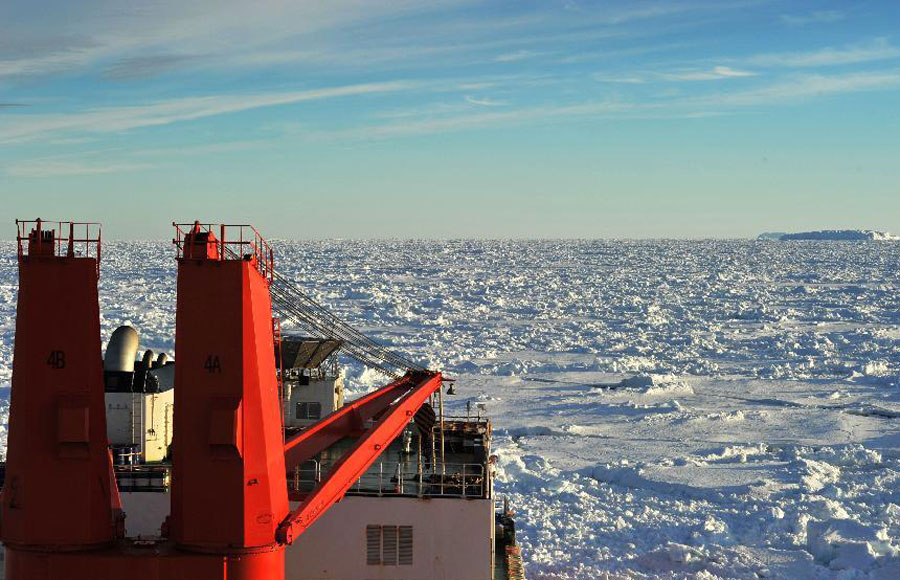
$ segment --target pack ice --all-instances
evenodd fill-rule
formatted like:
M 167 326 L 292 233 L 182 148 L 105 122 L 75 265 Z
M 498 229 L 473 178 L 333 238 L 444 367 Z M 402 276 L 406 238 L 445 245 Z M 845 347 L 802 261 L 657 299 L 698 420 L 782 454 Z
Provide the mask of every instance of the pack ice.
M 667 578 L 886 580 L 900 578 L 900 302 L 900 243 L 859 244 L 851 242 L 780 244 L 752 241 L 322 241 L 275 243 L 280 271 L 295 278 L 312 296 L 373 337 L 458 379 L 456 397 L 449 397 L 450 414 L 485 413 L 493 417 L 498 460 L 497 489 L 515 506 L 529 579 Z M 163 242 L 106 243 L 100 292 L 104 338 L 123 322 L 138 328 L 147 347 L 172 352 L 174 325 L 174 255 Z M 0 410 L 5 424 L 14 332 L 16 271 L 14 247 L 3 242 L 0 266 Z M 349 364 L 346 377 L 360 394 L 384 381 L 372 371 Z

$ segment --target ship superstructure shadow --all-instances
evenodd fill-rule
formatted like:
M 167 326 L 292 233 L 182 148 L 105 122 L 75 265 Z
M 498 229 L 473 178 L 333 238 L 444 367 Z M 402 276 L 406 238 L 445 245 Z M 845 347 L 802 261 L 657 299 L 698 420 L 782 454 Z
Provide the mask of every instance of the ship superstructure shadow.
M 139 337 L 132 328 L 119 328 L 101 359 L 98 290 L 101 238 L 98 224 L 57 223 L 50 227 L 38 220 L 17 223 L 20 279 L 7 459 L 2 497 L 2 525 L 6 578 L 13 580 L 193 579 L 368 578 L 508 578 L 519 565 L 512 524 L 507 513 L 494 517 L 489 454 L 490 422 L 481 419 L 449 420 L 443 414 L 440 373 L 427 370 L 381 346 L 335 318 L 275 271 L 272 249 L 251 226 L 176 225 L 177 291 L 175 361 L 149 351 L 138 361 Z M 337 351 L 394 377 L 389 385 L 344 406 Z M 274 311 L 308 335 L 282 337 L 280 320 L 272 317 Z M 343 554 L 334 548 L 357 543 L 359 554 Z M 477 563 L 471 568 L 458 563 L 461 556 Z M 497 546 L 507 553 L 495 559 Z

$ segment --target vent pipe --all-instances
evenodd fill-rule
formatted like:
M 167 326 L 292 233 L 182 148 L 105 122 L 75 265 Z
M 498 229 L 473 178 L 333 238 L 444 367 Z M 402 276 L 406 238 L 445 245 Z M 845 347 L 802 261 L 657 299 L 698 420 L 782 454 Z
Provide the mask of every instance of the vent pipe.
M 121 326 L 114 331 L 108 343 L 104 359 L 104 371 L 134 372 L 134 367 L 136 355 L 139 345 L 139 336 L 137 331 L 130 326 Z

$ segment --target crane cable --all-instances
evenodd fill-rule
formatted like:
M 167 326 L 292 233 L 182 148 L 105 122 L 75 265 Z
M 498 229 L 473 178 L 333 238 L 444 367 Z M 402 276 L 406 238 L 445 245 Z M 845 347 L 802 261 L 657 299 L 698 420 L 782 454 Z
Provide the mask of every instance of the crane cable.
M 391 378 L 399 378 L 411 370 L 424 371 L 424 367 L 384 347 L 340 319 L 326 308 L 315 301 L 289 279 L 273 269 L 271 273 L 270 294 L 273 310 L 282 320 L 289 320 L 316 338 L 339 340 L 344 354 L 366 366 L 374 369 Z M 241 259 L 239 255 L 230 248 L 224 246 L 225 254 L 236 259 Z
M 305 293 L 295 284 L 277 271 L 273 271 L 270 292 L 273 303 L 273 309 L 282 319 L 291 321 L 317 338 L 337 339 L 342 342 L 341 350 L 348 356 L 367 366 L 375 369 L 392 378 L 398 378 L 410 370 L 425 370 L 422 366 L 384 347 L 340 319 Z

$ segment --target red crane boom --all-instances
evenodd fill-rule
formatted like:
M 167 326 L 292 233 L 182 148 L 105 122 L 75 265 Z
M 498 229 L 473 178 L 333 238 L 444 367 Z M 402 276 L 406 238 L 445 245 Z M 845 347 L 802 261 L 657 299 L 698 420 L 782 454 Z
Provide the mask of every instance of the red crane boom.
M 346 407 L 327 417 L 286 444 L 286 453 L 293 456 L 286 464 L 293 467 L 331 445 L 335 440 L 352 432 L 360 423 L 382 411 L 382 415 L 335 464 L 324 480 L 319 483 L 297 508 L 279 526 L 277 536 L 279 541 L 289 544 L 335 503 L 341 499 L 346 491 L 353 485 L 401 432 L 432 393 L 441 387 L 443 377 L 440 373 L 425 371 L 411 371 L 406 376 L 359 401 L 350 409 Z M 395 403 L 391 403 L 398 395 L 402 395 Z

